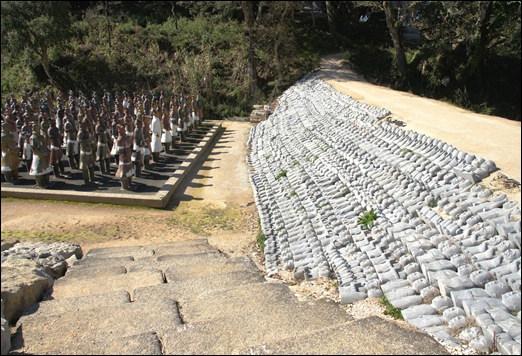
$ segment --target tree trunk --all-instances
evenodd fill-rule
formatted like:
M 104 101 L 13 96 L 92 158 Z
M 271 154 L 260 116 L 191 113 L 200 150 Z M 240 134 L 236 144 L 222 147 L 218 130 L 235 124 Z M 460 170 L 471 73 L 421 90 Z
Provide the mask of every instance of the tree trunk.
M 107 25 L 108 42 L 109 50 L 109 55 L 110 53 L 112 48 L 112 44 L 111 35 L 112 31 L 109 17 L 108 12 L 108 6 L 109 2 L 107 1 L 105 1 L 105 14 Z
M 402 25 L 402 20 L 398 19 L 397 13 L 396 13 L 391 1 L 383 1 L 383 6 L 385 13 L 387 26 L 394 45 L 396 63 L 399 76 L 400 84 L 401 86 L 405 84 L 406 78 L 406 59 L 404 50 L 400 36 L 400 29 Z
M 335 9 L 333 4 L 332 1 L 326 1 L 326 4 L 327 18 L 330 32 L 336 46 L 338 46 L 338 36 L 336 28 L 335 19 Z
M 53 77 L 51 76 L 49 64 L 48 50 L 48 46 L 44 43 L 43 42 L 40 46 L 42 53 L 42 65 L 45 72 L 51 83 L 51 85 L 55 86 L 55 83 Z
M 246 34 L 248 39 L 248 54 L 249 76 L 251 95 L 254 96 L 258 89 L 257 79 L 256 56 L 255 52 L 254 39 L 254 35 L 255 19 L 253 11 L 253 3 L 250 1 L 242 1 L 241 3 L 245 19 L 247 26 L 247 30 Z
M 488 25 L 492 12 L 492 2 L 480 2 L 480 11 L 475 33 L 472 39 L 472 51 L 468 58 L 465 68 L 458 79 L 462 83 L 466 83 L 480 67 L 480 65 L 483 59 L 488 39 Z
M 178 30 L 178 21 L 177 16 L 175 10 L 175 1 L 171 1 L 171 12 L 173 16 L 175 23 L 176 30 Z

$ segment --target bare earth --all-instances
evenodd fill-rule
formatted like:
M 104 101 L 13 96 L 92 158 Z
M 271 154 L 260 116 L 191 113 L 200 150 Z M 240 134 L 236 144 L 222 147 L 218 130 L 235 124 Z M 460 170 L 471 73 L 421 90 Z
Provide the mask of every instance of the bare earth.
M 251 256 L 262 270 L 262 259 L 255 242 L 259 229 L 258 217 L 245 159 L 247 153 L 246 146 L 250 129 L 254 124 L 242 122 L 223 121 L 224 131 L 205 158 L 196 168 L 166 210 L 158 210 L 112 206 L 1 199 L 1 225 L 2 233 L 21 240 L 26 236 L 46 238 L 50 241 L 52 236 L 80 243 L 85 254 L 90 248 L 129 245 L 143 245 L 160 241 L 175 241 L 206 237 L 211 245 L 232 256 Z M 413 130 L 444 141 L 460 149 L 494 161 L 502 174 L 521 182 L 521 124 L 498 117 L 480 115 L 440 102 L 369 84 L 341 65 L 340 56 L 330 56 L 325 58 L 318 73 L 330 85 L 360 101 L 391 110 L 393 118 L 406 123 L 405 130 Z M 337 291 L 332 281 L 293 282 L 291 274 L 279 276 L 287 281 L 300 299 L 328 297 L 337 300 Z M 520 187 L 509 189 L 495 173 L 483 182 L 495 192 L 503 192 L 520 204 Z M 376 302 L 367 300 L 360 303 L 361 308 L 346 306 L 347 311 L 357 318 L 383 312 Z

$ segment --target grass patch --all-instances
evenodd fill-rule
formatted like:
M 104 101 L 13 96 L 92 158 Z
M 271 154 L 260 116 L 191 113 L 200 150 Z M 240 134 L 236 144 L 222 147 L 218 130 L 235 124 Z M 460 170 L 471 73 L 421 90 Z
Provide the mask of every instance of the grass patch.
M 264 252 L 265 244 L 265 235 L 261 229 L 260 227 L 259 229 L 256 241 L 258 246 L 262 253 Z
M 286 177 L 287 172 L 286 170 L 282 170 L 276 177 L 275 179 L 278 180 L 283 177 Z
M 194 234 L 198 235 L 209 236 L 212 230 L 217 229 L 232 231 L 240 228 L 242 219 L 242 215 L 239 209 L 230 207 L 222 209 L 206 206 L 198 209 L 182 208 L 178 207 L 173 213 L 171 217 L 167 218 L 167 223 L 180 227 L 188 229 Z
M 380 298 L 380 302 L 385 308 L 385 314 L 390 316 L 397 320 L 404 320 L 402 315 L 401 310 L 393 306 L 389 301 L 385 295 L 384 295 Z
M 295 197 L 298 197 L 298 195 L 296 191 L 294 190 L 290 193 L 289 198 Z
M 412 150 L 407 148 L 404 148 L 402 151 L 401 155 L 399 156 L 401 157 L 405 157 L 405 155 L 412 152 Z

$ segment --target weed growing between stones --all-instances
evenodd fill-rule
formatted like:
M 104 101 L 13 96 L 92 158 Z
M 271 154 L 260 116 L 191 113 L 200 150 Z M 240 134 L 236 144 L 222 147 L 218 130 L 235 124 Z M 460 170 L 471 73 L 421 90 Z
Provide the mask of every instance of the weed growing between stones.
M 377 214 L 375 213 L 374 209 L 369 210 L 371 211 L 364 211 L 359 217 L 357 221 L 359 225 L 369 230 L 373 227 L 374 222 L 377 218 Z
M 412 150 L 407 148 L 404 148 L 402 151 L 400 158 L 401 157 L 405 157 L 405 155 L 412 152 Z
M 265 247 L 265 235 L 261 229 L 260 227 L 258 232 L 257 239 L 257 244 L 262 253 L 263 252 Z
M 404 320 L 402 315 L 401 310 L 393 306 L 386 297 L 384 294 L 380 299 L 380 303 L 386 308 L 385 314 L 390 316 L 398 320 Z
M 290 193 L 289 198 L 294 197 L 298 197 L 298 195 L 296 191 L 294 190 Z
M 287 172 L 286 170 L 282 170 L 276 177 L 275 179 L 278 180 L 282 177 L 286 177 Z

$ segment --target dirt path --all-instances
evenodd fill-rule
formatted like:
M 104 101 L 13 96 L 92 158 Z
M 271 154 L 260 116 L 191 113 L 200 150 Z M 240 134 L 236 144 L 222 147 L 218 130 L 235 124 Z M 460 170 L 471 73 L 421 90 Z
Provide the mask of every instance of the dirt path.
M 406 123 L 404 129 L 418 132 L 444 141 L 463 151 L 477 155 L 485 159 L 494 161 L 504 175 L 521 182 L 521 122 L 509 120 L 500 117 L 477 114 L 446 103 L 417 96 L 409 93 L 392 90 L 388 88 L 370 84 L 359 77 L 341 63 L 341 55 L 332 55 L 324 58 L 319 74 L 321 78 L 338 90 L 351 96 L 355 99 L 368 104 L 388 109 L 392 113 L 391 117 Z

